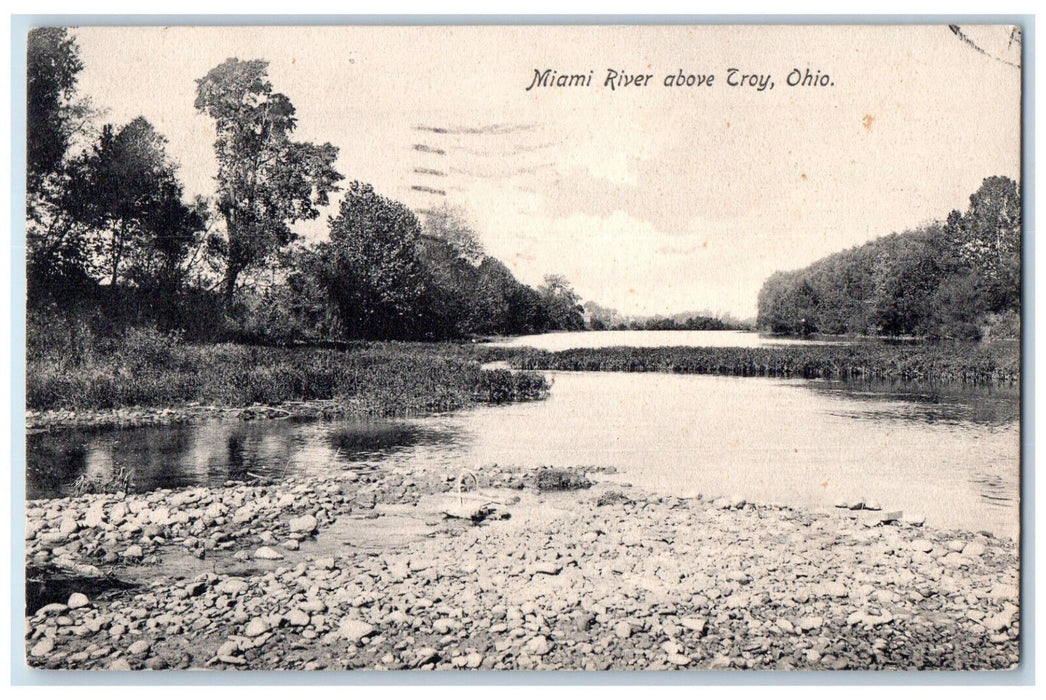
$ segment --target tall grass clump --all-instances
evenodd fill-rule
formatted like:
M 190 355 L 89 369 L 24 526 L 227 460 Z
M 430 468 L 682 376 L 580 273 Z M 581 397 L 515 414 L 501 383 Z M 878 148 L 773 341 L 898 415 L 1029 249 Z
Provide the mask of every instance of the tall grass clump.
M 123 407 L 172 407 L 195 404 L 235 407 L 314 401 L 335 401 L 345 412 L 363 415 L 388 415 L 458 409 L 479 401 L 497 402 L 541 398 L 549 389 L 543 377 L 532 373 L 483 370 L 467 349 L 448 344 L 396 343 L 358 343 L 344 350 L 312 348 L 280 348 L 231 344 L 187 344 L 178 334 L 161 332 L 152 328 L 131 328 L 107 336 L 78 321 L 59 326 L 30 327 L 27 355 L 27 408 L 34 410 L 61 409 L 111 409 Z
M 912 345 L 893 345 L 885 343 L 864 343 L 802 346 L 796 345 L 754 348 L 684 347 L 645 348 L 622 347 L 579 349 L 551 352 L 525 348 L 498 349 L 497 359 L 507 360 L 512 367 L 525 370 L 545 370 L 672 373 L 836 379 L 872 379 L 977 383 L 1015 383 L 1020 381 L 1020 354 L 1018 344 L 1010 342 L 991 343 L 947 343 Z

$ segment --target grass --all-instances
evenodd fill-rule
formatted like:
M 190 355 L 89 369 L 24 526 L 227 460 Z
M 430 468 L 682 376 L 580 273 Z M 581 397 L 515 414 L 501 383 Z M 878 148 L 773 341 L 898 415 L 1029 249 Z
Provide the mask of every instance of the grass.
M 395 415 L 458 409 L 479 402 L 502 402 L 545 397 L 549 387 L 541 375 L 503 370 L 483 370 L 470 348 L 448 344 L 396 343 L 365 343 L 342 350 L 307 348 L 277 348 L 230 344 L 186 344 L 176 335 L 136 327 L 111 337 L 104 337 L 72 322 L 68 328 L 53 324 L 40 329 L 30 324 L 27 354 L 27 407 L 32 410 L 65 409 L 111 409 L 125 407 L 175 407 L 195 404 L 236 407 L 310 401 L 332 401 L 358 415 Z
M 857 343 L 846 345 L 782 346 L 758 348 L 680 347 L 650 348 L 615 347 L 611 348 L 577 349 L 553 352 L 524 348 L 498 348 L 490 350 L 490 357 L 506 361 L 514 368 L 528 370 L 604 371 L 617 372 L 651 372 L 834 379 L 873 379 L 978 383 L 1017 383 L 1020 379 L 1020 352 L 1017 342 L 999 342 L 978 344 L 957 343 L 949 344 L 895 345 L 883 343 Z

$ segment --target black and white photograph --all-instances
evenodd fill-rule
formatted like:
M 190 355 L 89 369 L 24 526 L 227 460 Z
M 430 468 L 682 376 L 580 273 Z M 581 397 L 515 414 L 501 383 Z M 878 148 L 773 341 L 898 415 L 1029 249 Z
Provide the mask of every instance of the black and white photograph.
M 245 679 L 260 671 L 383 671 L 408 683 L 417 670 L 519 679 L 518 671 L 644 672 L 652 682 L 725 672 L 743 682 L 761 671 L 820 671 L 828 683 L 853 671 L 1015 672 L 1022 666 L 1022 364 L 1022 60 L 1028 49 L 1021 24 L 947 22 L 925 23 L 415 23 L 180 25 L 33 24 L 24 34 L 24 207 L 24 492 L 12 495 L 24 512 L 24 665 L 54 683 L 67 671 L 113 672 L 194 671 Z

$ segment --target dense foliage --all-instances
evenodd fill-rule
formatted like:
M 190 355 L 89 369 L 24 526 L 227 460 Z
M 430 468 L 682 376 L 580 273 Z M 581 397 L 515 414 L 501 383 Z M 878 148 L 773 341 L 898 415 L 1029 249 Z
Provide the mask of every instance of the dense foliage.
M 952 211 L 945 223 L 934 223 L 912 231 L 890 235 L 827 257 L 801 270 L 776 273 L 767 280 L 759 294 L 758 325 L 773 332 L 804 334 L 814 333 L 944 337 L 978 339 L 985 328 L 1004 321 L 1012 328 L 1020 311 L 1021 200 L 1016 182 L 1003 177 L 989 177 L 971 197 L 967 212 Z
M 335 145 L 293 141 L 297 123 L 294 104 L 267 79 L 267 61 L 228 59 L 197 80 L 195 109 L 213 122 L 217 168 L 214 199 L 186 198 L 165 138 L 143 117 L 94 129 L 89 104 L 76 96 L 77 77 L 83 66 L 75 39 L 64 28 L 31 30 L 28 43 L 28 132 L 27 261 L 29 307 L 53 315 L 110 319 L 116 328 L 147 325 L 181 333 L 190 340 L 237 340 L 276 344 L 364 339 L 433 340 L 581 328 L 584 322 L 577 296 L 563 277 L 550 275 L 538 290 L 519 283 L 504 264 L 486 255 L 461 213 L 445 208 L 428 212 L 424 222 L 404 205 L 381 195 L 369 184 L 352 181 L 329 224 L 329 240 L 303 244 L 293 224 L 318 218 L 343 179 L 334 167 L 339 151 Z

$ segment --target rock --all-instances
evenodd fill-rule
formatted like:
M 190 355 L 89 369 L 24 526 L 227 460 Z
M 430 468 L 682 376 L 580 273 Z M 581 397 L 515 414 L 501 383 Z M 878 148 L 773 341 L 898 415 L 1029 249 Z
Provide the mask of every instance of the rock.
M 963 556 L 971 559 L 982 556 L 985 552 L 986 548 L 984 544 L 979 542 L 970 542 L 964 546 L 961 552 Z
M 820 629 L 823 624 L 823 618 L 819 616 L 808 616 L 801 618 L 798 622 L 798 626 L 801 631 L 805 632 Z
M 239 578 L 231 578 L 222 581 L 215 586 L 215 590 L 220 593 L 235 594 L 241 593 L 247 591 L 250 587 L 248 583 L 244 580 Z
M 529 654 L 537 656 L 543 656 L 547 654 L 551 651 L 551 646 L 547 638 L 543 635 L 538 635 L 526 641 L 525 648 Z
M 581 610 L 577 610 L 573 615 L 575 627 L 579 632 L 585 632 L 589 630 L 596 621 L 596 615 L 592 613 Z
M 298 609 L 293 610 L 285 616 L 289 624 L 293 626 L 305 626 L 309 624 L 311 618 L 307 613 Z
M 531 567 L 531 575 L 536 575 L 540 574 L 552 576 L 557 575 L 562 571 L 562 566 L 549 562 L 539 562 Z
M 327 609 L 327 605 L 322 601 L 313 599 L 306 601 L 299 606 L 301 610 L 311 613 L 324 613 Z
M 436 663 L 440 658 L 439 652 L 435 649 L 431 647 L 423 647 L 415 652 L 415 661 L 414 665 L 419 667 L 424 665 Z
M 30 651 L 30 655 L 34 657 L 42 657 L 51 654 L 54 648 L 54 640 L 50 638 L 45 637 L 35 644 Z
M 271 629 L 271 624 L 263 618 L 255 617 L 249 621 L 244 630 L 244 635 L 248 637 L 257 637 L 267 632 Z
M 138 545 L 131 545 L 124 550 L 122 556 L 127 559 L 141 559 L 144 555 L 142 547 Z
M 76 592 L 72 594 L 68 600 L 67 604 L 69 609 L 76 609 L 85 607 L 91 604 L 88 598 L 85 594 Z
M 706 632 L 707 622 L 706 618 L 689 617 L 680 619 L 680 624 L 684 627 L 695 632 L 700 636 Z
M 162 526 L 170 525 L 170 511 L 166 506 L 161 506 L 151 511 L 148 515 L 148 521 L 155 525 Z
M 690 665 L 693 661 L 688 657 L 679 653 L 673 653 L 668 656 L 668 661 L 675 666 L 684 667 Z
M 909 525 L 916 527 L 920 527 L 924 525 L 925 521 L 925 517 L 921 515 L 915 515 L 913 514 L 906 517 L 904 521 Z
M 300 544 L 297 540 L 291 539 L 283 543 L 281 546 L 285 549 L 289 551 L 296 551 L 300 549 Z
M 477 669 L 482 665 L 483 659 L 482 653 L 472 652 L 465 656 L 465 667 L 471 669 Z
M 239 644 L 235 641 L 231 640 L 227 640 L 217 649 L 216 656 L 220 658 L 225 657 L 237 656 L 240 652 Z
M 60 522 L 59 529 L 59 534 L 66 536 L 76 533 L 80 527 L 78 523 L 73 518 L 65 518 Z
M 826 595 L 837 598 L 848 597 L 849 593 L 847 587 L 839 581 L 830 581 L 823 584 L 823 589 Z
M 339 625 L 338 632 L 344 638 L 356 642 L 374 633 L 375 629 L 373 625 L 359 620 L 344 618 Z
M 270 560 L 276 560 L 283 559 L 285 555 L 270 547 L 265 546 L 258 548 L 253 554 L 254 559 Z
M 109 666 L 109 671 L 132 671 L 131 667 L 129 663 L 126 659 L 122 658 L 118 658 L 111 662 Z
M 1004 611 L 989 618 L 983 622 L 984 626 L 990 631 L 995 632 L 1000 632 L 1008 628 L 1012 621 L 1013 613 Z
M 931 552 L 935 546 L 932 543 L 924 539 L 919 539 L 911 542 L 910 546 L 913 551 L 927 553 Z
M 629 639 L 632 635 L 632 627 L 627 621 L 621 621 L 616 623 L 613 629 L 615 635 L 622 639 Z
M 145 640 L 139 640 L 128 646 L 127 653 L 131 655 L 138 655 L 146 653 L 150 650 L 151 646 L 149 642 Z
M 37 610 L 36 615 L 39 616 L 45 616 L 55 614 L 61 614 L 66 612 L 70 609 L 67 605 L 60 603 L 53 603 L 46 605 Z
M 292 518 L 289 522 L 290 531 L 308 534 L 315 532 L 318 526 L 318 519 L 313 515 L 307 514 L 300 517 Z

